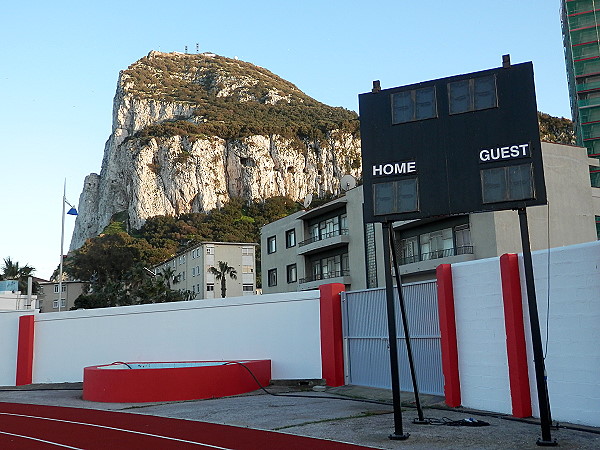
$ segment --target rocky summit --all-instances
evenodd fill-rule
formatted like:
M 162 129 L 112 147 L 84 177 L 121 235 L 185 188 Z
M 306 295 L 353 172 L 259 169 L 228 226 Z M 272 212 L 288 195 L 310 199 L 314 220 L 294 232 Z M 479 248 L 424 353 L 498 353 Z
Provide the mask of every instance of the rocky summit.
M 198 54 L 164 53 L 153 51 L 120 73 L 113 108 L 112 132 L 105 146 L 100 175 L 93 173 L 86 177 L 79 201 L 79 211 L 70 249 L 79 248 L 87 239 L 99 235 L 115 215 L 125 219 L 132 230 L 141 227 L 147 218 L 158 215 L 174 215 L 212 210 L 234 197 L 262 199 L 274 196 L 285 196 L 299 200 L 312 193 L 334 193 L 339 190 L 339 180 L 345 173 L 360 177 L 360 144 L 357 115 L 349 110 L 327 106 L 306 95 L 291 83 L 262 68 L 249 63 L 208 53 Z

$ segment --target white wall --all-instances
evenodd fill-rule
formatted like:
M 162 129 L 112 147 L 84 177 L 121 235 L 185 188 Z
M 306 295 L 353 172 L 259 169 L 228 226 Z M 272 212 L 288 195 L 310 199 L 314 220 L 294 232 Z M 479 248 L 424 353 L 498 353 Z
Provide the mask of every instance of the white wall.
M 0 293 L 0 311 L 9 310 L 9 311 L 22 310 L 30 310 L 30 311 L 37 308 L 37 296 L 33 295 L 29 299 L 27 295 L 19 294 L 14 294 L 9 292 Z
M 452 265 L 452 273 L 455 302 L 455 316 L 457 327 L 457 338 L 462 405 L 466 407 L 510 414 L 512 409 L 511 404 L 508 370 L 504 316 L 500 274 L 499 257 L 456 264 Z
M 549 256 L 547 251 L 533 252 L 533 259 L 536 294 L 544 353 L 551 413 L 554 420 L 600 427 L 600 241 L 592 243 L 552 249 Z M 529 375 L 534 416 L 539 416 L 531 342 L 528 338 Z M 524 277 L 521 258 L 520 264 L 522 290 L 524 299 L 526 337 L 530 335 L 530 329 Z M 548 267 L 550 267 L 550 297 L 548 298 Z M 548 340 L 546 353 L 546 336 Z M 550 307 L 548 316 L 548 300 Z
M 553 420 L 600 427 L 600 315 L 600 241 L 589 243 L 533 252 L 533 259 L 537 301 L 542 339 L 545 344 L 548 330 L 548 347 L 545 361 L 551 410 Z M 462 406 L 511 414 L 511 407 L 500 276 L 499 257 L 452 265 L 455 302 Z M 535 416 L 539 417 L 524 274 L 520 256 L 523 303 L 532 403 Z M 548 266 L 550 275 L 550 287 L 548 327 L 545 326 L 548 301 Z
M 33 383 L 70 382 L 82 381 L 84 367 L 121 361 L 173 361 L 196 360 L 272 359 L 272 379 L 308 379 L 321 378 L 319 291 L 205 300 L 90 310 L 71 311 L 36 315 Z M 0 323 L 2 349 L 15 353 L 17 334 L 17 320 L 5 320 L 10 326 L 5 327 Z M 15 365 L 13 361 L 6 373 L 0 384 L 14 384 Z
M 18 339 L 19 317 L 23 315 L 29 315 L 34 313 L 34 311 L 0 311 L 0 386 L 14 386 L 16 379 L 16 363 L 18 343 Z

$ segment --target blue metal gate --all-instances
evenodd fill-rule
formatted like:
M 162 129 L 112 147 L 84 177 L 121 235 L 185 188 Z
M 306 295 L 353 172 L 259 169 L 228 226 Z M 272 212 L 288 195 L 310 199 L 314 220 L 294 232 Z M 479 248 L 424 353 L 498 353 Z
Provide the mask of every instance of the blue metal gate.
M 342 293 L 346 384 L 384 388 L 391 388 L 390 364 L 386 306 L 386 294 L 384 288 L 372 289 Z M 437 289 L 435 281 L 406 284 L 402 287 L 407 314 L 419 391 L 426 394 L 443 395 L 443 377 L 441 361 L 440 335 L 437 302 Z M 397 294 L 395 289 L 396 309 L 396 325 L 398 332 L 399 365 L 401 389 L 405 391 L 413 391 L 406 349 L 404 330 L 402 324 Z

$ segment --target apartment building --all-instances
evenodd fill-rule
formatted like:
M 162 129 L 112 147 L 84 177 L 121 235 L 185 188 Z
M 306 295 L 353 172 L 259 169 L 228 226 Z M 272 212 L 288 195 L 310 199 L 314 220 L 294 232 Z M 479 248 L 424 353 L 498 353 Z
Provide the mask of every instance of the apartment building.
M 561 0 L 561 17 L 567 76 L 572 114 L 578 145 L 586 147 L 589 156 L 598 162 L 600 158 L 600 20 L 598 16 L 600 12 L 600 0 Z M 589 166 L 589 170 L 592 186 L 600 187 L 600 167 L 595 164 Z
M 83 293 L 84 283 L 80 281 L 62 281 L 62 292 L 60 296 L 60 308 L 59 305 L 59 282 L 39 282 L 41 292 L 38 294 L 39 306 L 40 312 L 57 312 L 70 310 L 74 305 L 75 300 Z
M 196 299 L 221 298 L 221 283 L 209 269 L 213 267 L 218 268 L 220 260 L 235 270 L 236 276 L 235 280 L 226 273 L 226 297 L 232 297 L 256 294 L 256 250 L 257 244 L 251 243 L 203 242 L 154 267 L 153 272 L 158 273 L 168 270 L 172 273 L 170 281 L 172 289 L 192 291 Z

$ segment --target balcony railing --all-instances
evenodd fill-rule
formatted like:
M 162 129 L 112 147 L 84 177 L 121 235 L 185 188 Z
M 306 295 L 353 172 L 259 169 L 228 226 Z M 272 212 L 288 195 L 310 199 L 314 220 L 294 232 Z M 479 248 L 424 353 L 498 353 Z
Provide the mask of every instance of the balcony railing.
M 403 265 L 423 261 L 444 258 L 452 256 L 467 254 L 473 254 L 473 246 L 462 246 L 460 247 L 447 249 L 430 252 L 399 259 L 399 264 Z
M 347 235 L 348 233 L 348 229 L 339 229 L 341 230 L 337 230 L 330 232 L 322 234 L 319 236 L 315 236 L 301 242 L 298 243 L 299 247 L 301 247 L 312 243 L 315 242 L 327 239 L 337 236 L 342 235 Z
M 341 271 L 333 271 L 322 274 L 310 275 L 299 280 L 299 284 L 315 281 L 333 278 L 345 276 L 349 276 L 349 270 L 343 270 Z

